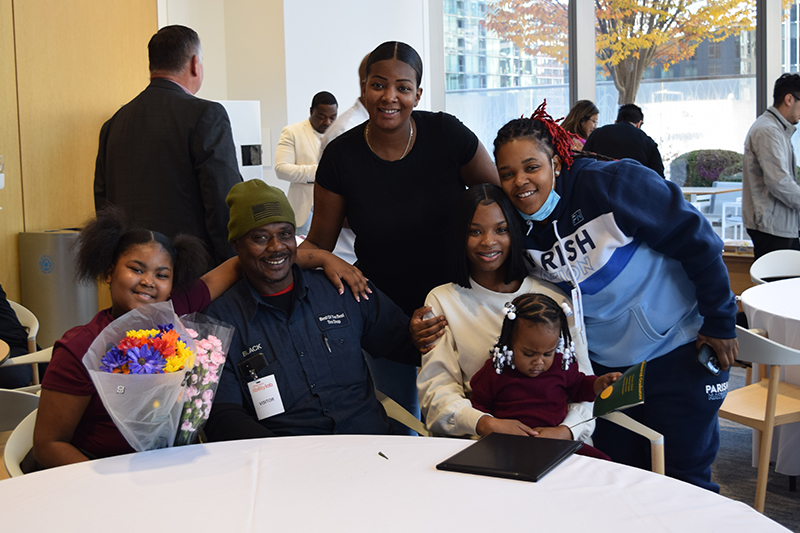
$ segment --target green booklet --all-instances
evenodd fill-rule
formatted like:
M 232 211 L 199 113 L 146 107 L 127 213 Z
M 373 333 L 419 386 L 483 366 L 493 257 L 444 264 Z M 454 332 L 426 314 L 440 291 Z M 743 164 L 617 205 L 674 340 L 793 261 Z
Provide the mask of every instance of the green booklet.
M 644 393 L 643 386 L 645 366 L 645 361 L 631 367 L 615 382 L 604 390 L 597 397 L 594 403 L 593 416 L 598 417 L 614 411 L 620 410 L 640 404 L 644 402 Z

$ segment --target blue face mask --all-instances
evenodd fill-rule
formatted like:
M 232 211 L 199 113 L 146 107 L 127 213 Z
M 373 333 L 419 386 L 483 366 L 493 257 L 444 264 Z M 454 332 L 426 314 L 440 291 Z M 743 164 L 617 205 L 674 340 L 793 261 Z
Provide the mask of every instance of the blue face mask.
M 532 221 L 542 221 L 547 219 L 552 213 L 560 200 L 560 196 L 555 191 L 555 180 L 554 161 L 553 164 L 553 185 L 549 194 L 543 205 L 534 213 L 529 215 L 517 210 L 525 220 Z

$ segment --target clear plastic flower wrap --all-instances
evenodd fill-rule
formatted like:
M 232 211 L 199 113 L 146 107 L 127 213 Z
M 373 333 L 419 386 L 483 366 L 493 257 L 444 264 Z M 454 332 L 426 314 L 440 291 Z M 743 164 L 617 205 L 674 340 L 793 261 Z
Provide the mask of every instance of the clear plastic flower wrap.
M 141 306 L 121 316 L 108 325 L 92 343 L 83 360 L 103 404 L 119 430 L 134 450 L 141 451 L 169 447 L 174 443 L 183 406 L 187 379 L 194 367 L 196 347 L 194 341 L 174 311 L 170 301 Z
M 177 435 L 175 441 L 175 445 L 193 444 L 197 442 L 200 431 L 208 419 L 220 377 L 232 339 L 234 327 L 223 322 L 196 313 L 182 317 L 182 321 L 195 342 L 196 349 L 194 367 L 187 380 L 187 387 Z

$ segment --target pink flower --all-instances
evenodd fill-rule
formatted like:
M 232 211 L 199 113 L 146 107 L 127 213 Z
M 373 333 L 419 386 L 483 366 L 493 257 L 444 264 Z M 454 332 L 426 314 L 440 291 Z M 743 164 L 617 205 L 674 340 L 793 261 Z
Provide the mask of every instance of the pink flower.
M 190 336 L 193 339 L 197 338 L 198 335 L 196 331 L 192 329 L 187 328 L 186 330 L 187 332 Z
M 194 429 L 190 421 L 187 420 L 182 423 L 181 427 L 181 431 L 190 431 L 194 430 Z
M 209 390 L 205 390 L 202 395 L 202 399 L 206 402 L 211 402 L 213 398 L 213 391 Z
M 211 355 L 211 361 L 218 365 L 224 364 L 225 360 L 225 356 L 220 352 L 218 351 L 214 351 Z
M 203 402 L 198 398 L 199 399 L 195 399 L 194 404 L 195 404 L 195 408 L 200 409 L 202 408 L 203 404 Z
M 193 385 L 189 385 L 186 391 L 187 399 L 191 399 L 197 396 L 198 396 L 199 392 L 197 388 Z

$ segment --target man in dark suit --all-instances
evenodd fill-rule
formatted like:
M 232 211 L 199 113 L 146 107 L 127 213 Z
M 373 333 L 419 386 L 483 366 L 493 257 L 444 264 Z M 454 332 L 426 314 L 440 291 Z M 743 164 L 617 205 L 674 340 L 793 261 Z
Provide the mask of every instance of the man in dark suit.
M 235 251 L 227 241 L 228 210 L 224 200 L 232 185 L 243 181 L 239 173 L 229 118 L 221 104 L 194 97 L 203 82 L 202 50 L 198 34 L 185 26 L 167 26 L 158 31 L 148 43 L 150 79 L 149 86 L 105 123 L 101 129 L 94 184 L 95 208 L 100 209 L 108 202 L 123 209 L 132 223 L 173 237 L 180 232 L 195 235 L 206 243 L 215 265 L 233 256 Z
M 584 147 L 585 151 L 593 152 L 616 159 L 629 158 L 635 160 L 657 172 L 660 176 L 664 177 L 664 167 L 657 143 L 640 129 L 643 123 L 643 114 L 641 108 L 633 104 L 626 104 L 620 107 L 615 124 L 607 125 L 595 130 L 589 137 Z

